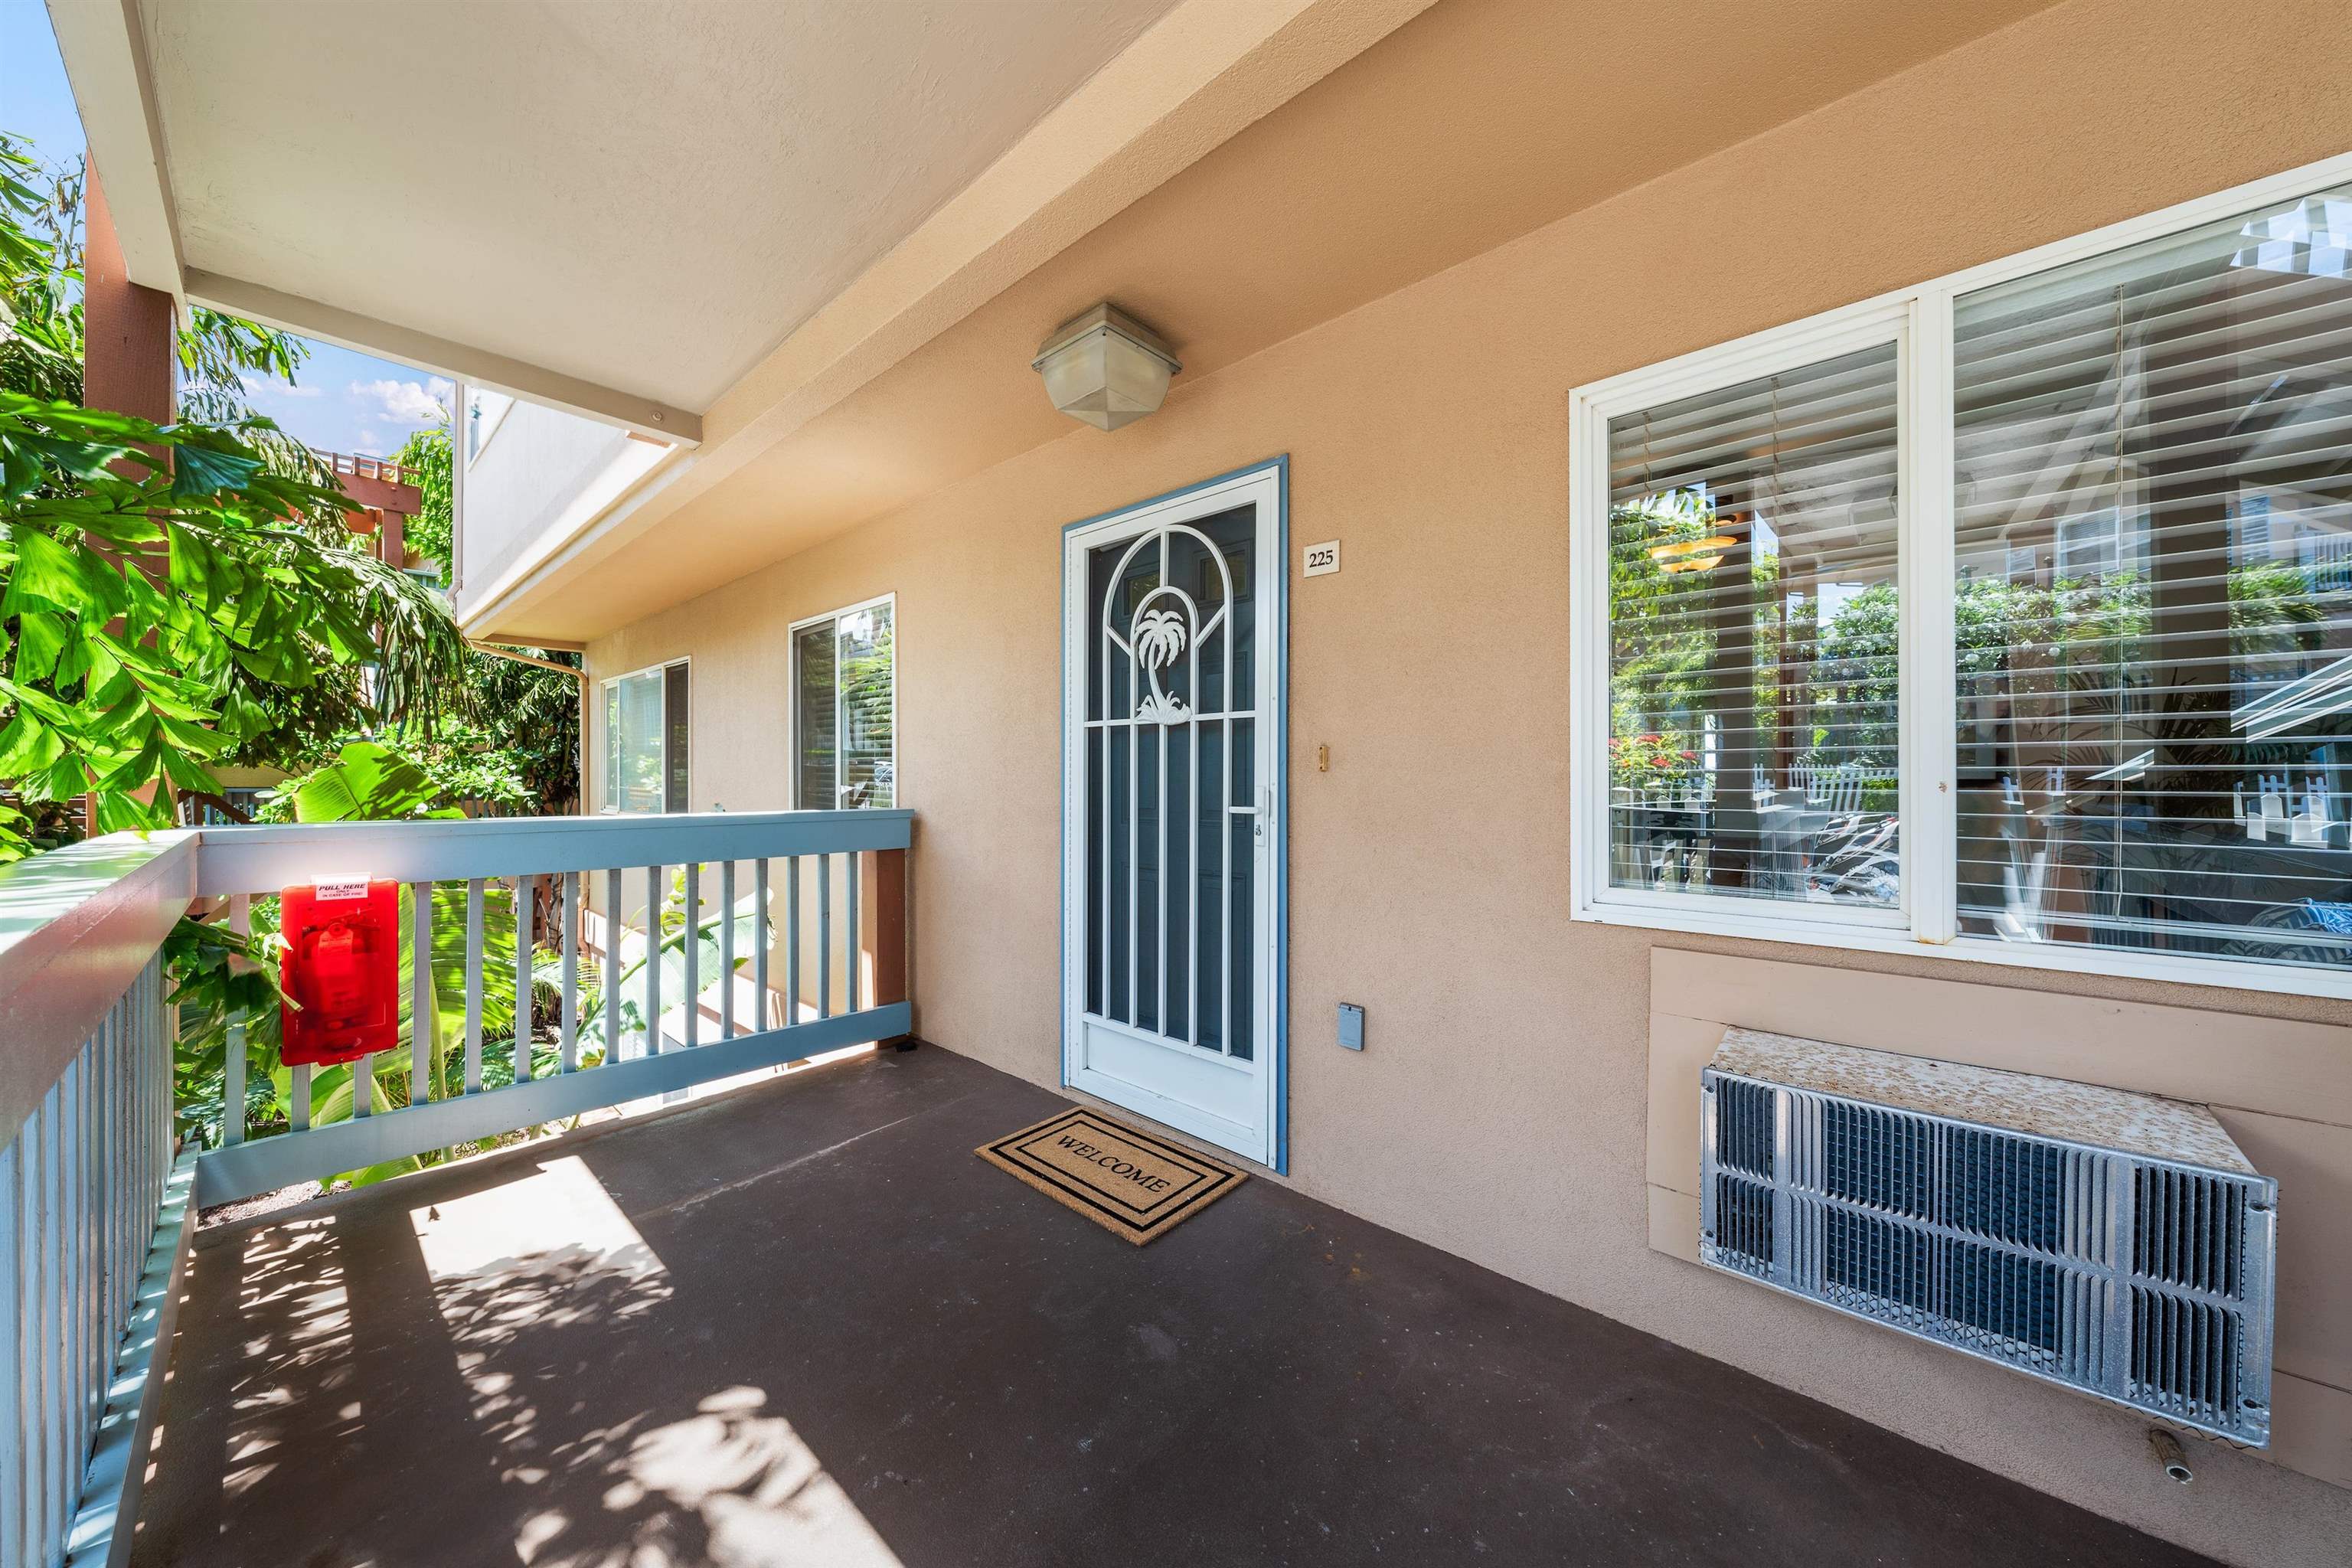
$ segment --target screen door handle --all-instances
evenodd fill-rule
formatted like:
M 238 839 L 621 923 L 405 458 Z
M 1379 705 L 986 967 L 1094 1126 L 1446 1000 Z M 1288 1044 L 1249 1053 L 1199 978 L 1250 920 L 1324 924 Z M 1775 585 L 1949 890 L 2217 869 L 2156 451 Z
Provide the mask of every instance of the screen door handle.
M 1265 821 L 1273 813 L 1272 787 L 1261 785 L 1256 792 L 1256 803 L 1253 805 L 1234 805 L 1227 807 L 1230 814 L 1252 816 L 1255 820 L 1254 824 L 1254 837 L 1260 840 L 1265 839 Z

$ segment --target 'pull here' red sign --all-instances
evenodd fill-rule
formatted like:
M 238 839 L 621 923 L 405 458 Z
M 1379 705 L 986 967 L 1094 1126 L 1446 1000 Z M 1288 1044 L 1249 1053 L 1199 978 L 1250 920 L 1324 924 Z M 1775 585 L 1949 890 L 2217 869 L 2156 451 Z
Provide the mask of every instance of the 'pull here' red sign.
M 398 1044 L 398 883 L 352 877 L 282 889 L 280 981 L 289 1003 L 282 1010 L 281 1059 L 286 1065 L 344 1063 Z

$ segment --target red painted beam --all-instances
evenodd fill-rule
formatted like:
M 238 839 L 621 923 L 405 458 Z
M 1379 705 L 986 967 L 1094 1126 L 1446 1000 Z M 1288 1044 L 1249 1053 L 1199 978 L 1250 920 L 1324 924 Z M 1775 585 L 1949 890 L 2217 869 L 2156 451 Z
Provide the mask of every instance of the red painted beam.
M 93 165 L 88 175 L 84 267 L 85 364 L 83 402 L 89 407 L 127 414 L 163 426 L 175 421 L 173 301 L 169 293 L 135 284 L 130 279 L 98 172 Z
M 338 471 L 336 479 L 344 494 L 360 506 L 412 517 L 421 512 L 421 493 L 416 486 Z

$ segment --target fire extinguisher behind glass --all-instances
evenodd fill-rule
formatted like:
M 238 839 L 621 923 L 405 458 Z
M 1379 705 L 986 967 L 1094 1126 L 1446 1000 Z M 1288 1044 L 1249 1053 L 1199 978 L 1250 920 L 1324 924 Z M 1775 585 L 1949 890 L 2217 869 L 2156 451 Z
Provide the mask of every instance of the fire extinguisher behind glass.
M 282 1012 L 281 1059 L 287 1066 L 341 1064 L 398 1045 L 398 882 L 344 878 L 284 889 L 281 897 L 281 984 L 289 1000 Z

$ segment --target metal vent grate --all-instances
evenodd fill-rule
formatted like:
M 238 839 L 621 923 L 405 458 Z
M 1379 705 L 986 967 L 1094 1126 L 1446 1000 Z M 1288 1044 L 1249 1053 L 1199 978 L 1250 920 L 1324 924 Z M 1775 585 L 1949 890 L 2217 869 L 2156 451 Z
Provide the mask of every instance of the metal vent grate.
M 2266 1179 L 1972 1123 L 1707 1069 L 1703 1079 L 1702 1261 L 1858 1316 L 2252 1447 L 2268 1444 L 2275 1184 Z

